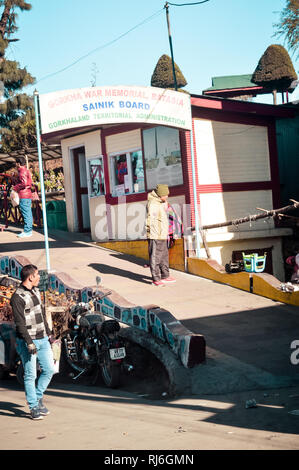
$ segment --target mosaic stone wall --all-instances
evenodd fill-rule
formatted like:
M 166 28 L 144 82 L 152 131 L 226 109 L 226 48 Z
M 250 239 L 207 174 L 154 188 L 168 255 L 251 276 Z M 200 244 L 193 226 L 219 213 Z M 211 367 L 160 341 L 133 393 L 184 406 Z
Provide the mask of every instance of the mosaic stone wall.
M 151 334 L 158 341 L 166 345 L 181 361 L 184 366 L 188 368 L 203 362 L 205 359 L 205 340 L 202 335 L 194 334 L 187 329 L 168 311 L 156 305 L 151 305 L 139 306 L 129 302 L 114 291 L 99 286 L 99 291 L 100 295 L 109 293 L 109 295 L 96 302 L 96 309 L 105 315 L 125 324 Z M 92 299 L 93 294 L 96 290 L 96 286 L 83 286 L 69 276 L 68 274 L 59 272 L 50 272 L 49 277 L 49 288 L 64 294 L 75 296 L 79 301 L 86 302 Z M 2 256 L 0 259 L 0 273 L 8 275 L 16 279 L 20 279 L 20 272 L 23 266 L 27 264 L 31 264 L 29 260 L 22 256 Z

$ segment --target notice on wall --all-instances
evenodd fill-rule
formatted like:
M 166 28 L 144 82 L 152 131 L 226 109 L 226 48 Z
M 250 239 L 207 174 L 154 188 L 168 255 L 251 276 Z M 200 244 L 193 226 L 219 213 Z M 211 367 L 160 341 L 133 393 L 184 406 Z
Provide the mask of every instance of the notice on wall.
M 129 175 L 124 175 L 124 185 L 125 189 L 130 189 L 130 182 Z
M 153 87 L 117 86 L 93 87 L 59 91 L 40 95 L 39 97 L 42 135 L 62 130 L 97 125 L 120 123 L 142 123 L 173 127 L 187 130 L 191 130 L 191 103 L 189 94 Z
M 115 186 L 114 190 L 114 194 L 112 195 L 117 196 L 121 196 L 125 194 L 125 186 L 126 185 L 123 184 Z

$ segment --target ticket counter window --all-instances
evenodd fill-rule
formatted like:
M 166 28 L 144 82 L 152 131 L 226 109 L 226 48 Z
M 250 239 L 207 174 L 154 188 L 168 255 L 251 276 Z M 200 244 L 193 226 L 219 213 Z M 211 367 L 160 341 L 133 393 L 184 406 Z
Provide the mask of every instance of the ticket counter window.
M 112 196 L 119 196 L 143 192 L 145 191 L 144 180 L 144 174 L 142 152 L 140 149 L 135 151 L 110 155 L 110 164 L 111 186 Z

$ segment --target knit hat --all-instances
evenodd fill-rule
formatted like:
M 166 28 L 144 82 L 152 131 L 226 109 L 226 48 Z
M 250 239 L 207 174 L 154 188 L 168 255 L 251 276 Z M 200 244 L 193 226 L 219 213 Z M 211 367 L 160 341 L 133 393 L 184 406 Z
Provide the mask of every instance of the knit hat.
M 156 187 L 155 191 L 159 197 L 168 196 L 169 194 L 169 190 L 168 185 L 164 184 L 158 184 Z

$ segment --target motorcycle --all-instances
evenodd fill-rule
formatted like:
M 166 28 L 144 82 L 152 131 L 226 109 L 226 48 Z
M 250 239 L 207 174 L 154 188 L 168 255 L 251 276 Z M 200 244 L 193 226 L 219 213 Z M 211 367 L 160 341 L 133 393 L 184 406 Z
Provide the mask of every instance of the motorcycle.
M 7 379 L 10 373 L 15 374 L 19 383 L 23 385 L 23 372 L 24 374 L 22 363 L 20 358 L 16 351 L 15 343 L 16 341 L 15 333 L 15 329 L 10 322 L 3 322 L 0 326 L 0 380 Z
M 95 302 L 111 294 L 111 291 L 101 295 L 95 294 L 89 303 L 80 302 L 71 307 L 70 312 L 72 320 L 69 321 L 69 329 L 62 335 L 61 342 L 61 353 L 63 358 L 73 371 L 79 373 L 72 380 L 77 380 L 80 376 L 95 373 L 93 382 L 95 383 L 100 372 L 106 386 L 110 388 L 116 388 L 120 382 L 121 372 L 123 368 L 128 371 L 132 370 L 132 366 L 125 364 L 126 350 L 124 342 L 118 334 L 120 327 L 119 323 L 113 319 L 106 320 L 104 315 L 94 310 L 94 306 Z

